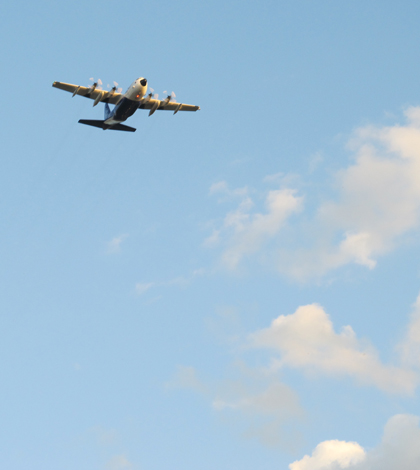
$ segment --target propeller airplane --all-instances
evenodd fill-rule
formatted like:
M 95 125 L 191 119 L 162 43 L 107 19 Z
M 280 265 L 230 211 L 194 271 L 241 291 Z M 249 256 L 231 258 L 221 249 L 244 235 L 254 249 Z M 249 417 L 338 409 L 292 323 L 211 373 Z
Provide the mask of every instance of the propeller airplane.
M 165 110 L 174 111 L 174 115 L 180 111 L 197 111 L 201 107 L 176 102 L 176 98 L 175 93 L 170 94 L 163 100 L 159 100 L 157 94 L 153 96 L 153 88 L 151 93 L 147 94 L 147 90 L 148 84 L 146 79 L 141 77 L 134 81 L 127 90 L 125 94 L 122 94 L 122 89 L 118 88 L 118 83 L 114 82 L 114 86 L 108 90 L 103 90 L 101 80 L 89 79 L 93 82 L 91 86 L 86 87 L 60 82 L 54 82 L 52 86 L 65 91 L 71 92 L 73 97 L 77 95 L 83 96 L 94 100 L 93 106 L 95 106 L 100 102 L 105 103 L 104 120 L 92 120 L 82 119 L 78 121 L 79 123 L 96 127 L 101 128 L 105 130 L 109 129 L 122 131 L 135 132 L 135 128 L 121 124 L 134 114 L 137 109 L 144 109 L 149 110 L 149 116 L 153 115 L 157 110 Z M 109 104 L 113 104 L 114 108 L 111 110 Z

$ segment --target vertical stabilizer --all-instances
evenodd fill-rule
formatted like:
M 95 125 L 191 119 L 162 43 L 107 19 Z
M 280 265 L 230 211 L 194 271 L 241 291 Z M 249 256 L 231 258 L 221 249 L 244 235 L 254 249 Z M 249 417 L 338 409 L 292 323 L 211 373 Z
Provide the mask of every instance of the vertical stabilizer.
M 104 120 L 107 120 L 111 115 L 111 111 L 108 103 L 105 103 L 104 116 Z

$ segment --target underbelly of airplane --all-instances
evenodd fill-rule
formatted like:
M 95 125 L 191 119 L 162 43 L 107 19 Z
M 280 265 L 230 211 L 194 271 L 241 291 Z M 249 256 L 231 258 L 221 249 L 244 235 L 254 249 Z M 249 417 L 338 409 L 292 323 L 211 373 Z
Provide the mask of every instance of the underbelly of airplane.
M 134 101 L 127 98 L 123 98 L 118 104 L 113 111 L 111 116 L 105 122 L 110 125 L 122 122 L 129 118 L 130 116 L 134 114 L 137 109 L 138 109 L 139 103 L 138 101 Z

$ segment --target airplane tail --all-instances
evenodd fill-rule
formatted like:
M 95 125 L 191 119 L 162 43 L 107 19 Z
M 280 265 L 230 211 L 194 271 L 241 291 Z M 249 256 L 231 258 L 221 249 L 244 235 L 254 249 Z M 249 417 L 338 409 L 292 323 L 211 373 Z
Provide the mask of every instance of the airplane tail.
M 108 103 L 105 103 L 104 114 L 104 120 L 106 120 L 110 117 L 111 113 L 111 111 Z
M 111 126 L 105 124 L 104 120 L 86 120 L 82 119 L 78 121 L 79 123 L 83 124 L 100 128 L 104 130 L 110 129 L 111 130 L 115 130 L 131 132 L 135 132 L 136 130 L 135 128 L 120 124 L 116 124 Z

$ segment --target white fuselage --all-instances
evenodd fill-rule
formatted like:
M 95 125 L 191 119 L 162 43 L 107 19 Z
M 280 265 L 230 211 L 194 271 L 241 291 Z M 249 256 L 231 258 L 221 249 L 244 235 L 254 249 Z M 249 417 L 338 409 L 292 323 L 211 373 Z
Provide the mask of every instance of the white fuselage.
M 133 101 L 138 101 L 138 102 L 146 95 L 147 91 L 147 80 L 144 78 L 139 78 L 133 82 L 127 90 L 125 94 L 124 93 L 124 97 L 129 99 Z
M 105 120 L 105 124 L 112 125 L 123 122 L 137 110 L 140 102 L 147 93 L 147 79 L 140 77 L 131 84 L 119 102 L 112 111 L 110 116 Z

